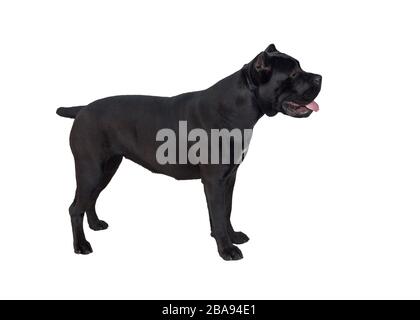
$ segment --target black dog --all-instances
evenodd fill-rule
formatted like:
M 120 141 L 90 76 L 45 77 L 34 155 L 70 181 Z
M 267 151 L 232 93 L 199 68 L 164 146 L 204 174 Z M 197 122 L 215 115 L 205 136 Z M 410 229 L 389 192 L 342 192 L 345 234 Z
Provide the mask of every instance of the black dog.
M 70 143 L 75 161 L 77 187 L 74 200 L 69 209 L 74 239 L 74 249 L 77 254 L 91 254 L 92 249 L 84 234 L 83 219 L 85 211 L 91 230 L 103 230 L 109 226 L 99 219 L 95 210 L 95 203 L 100 193 L 108 184 L 117 170 L 124 156 L 154 172 L 163 174 L 179 179 L 201 179 L 204 187 L 210 218 L 212 236 L 216 239 L 219 255 L 226 260 L 237 260 L 242 258 L 242 252 L 233 244 L 242 244 L 250 239 L 243 233 L 234 231 L 230 221 L 232 197 L 238 163 L 212 164 L 162 164 L 157 161 L 156 152 L 159 146 L 156 135 L 161 128 L 168 128 L 179 133 L 178 125 L 180 121 L 187 121 L 189 128 L 200 128 L 208 132 L 212 129 L 252 129 L 262 115 L 273 116 L 279 112 L 294 117 L 303 118 L 318 110 L 318 106 L 314 101 L 321 88 L 321 76 L 303 71 L 297 60 L 276 50 L 272 44 L 240 70 L 220 81 L 206 90 L 182 94 L 174 97 L 134 96 L 118 96 L 102 99 L 85 106 L 57 109 L 57 115 L 75 119 L 70 136 Z

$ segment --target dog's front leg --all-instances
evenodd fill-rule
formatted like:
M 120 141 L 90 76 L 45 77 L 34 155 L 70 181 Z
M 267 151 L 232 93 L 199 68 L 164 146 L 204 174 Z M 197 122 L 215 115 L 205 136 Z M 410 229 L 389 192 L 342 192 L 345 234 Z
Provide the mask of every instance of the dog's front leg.
M 244 233 L 239 231 L 234 231 L 231 221 L 232 200 L 234 187 L 236 178 L 236 172 L 230 176 L 227 181 L 226 196 L 225 195 L 226 207 L 226 211 L 228 231 L 229 236 L 233 244 L 242 244 L 248 241 L 249 237 Z
M 225 196 L 228 186 L 227 180 L 212 179 L 210 180 L 202 180 L 203 183 L 207 201 L 211 224 L 212 234 L 216 240 L 219 253 L 224 260 L 238 260 L 243 258 L 242 254 L 239 248 L 233 245 L 232 241 L 229 235 L 229 231 L 228 218 L 226 214 L 226 205 L 227 207 Z

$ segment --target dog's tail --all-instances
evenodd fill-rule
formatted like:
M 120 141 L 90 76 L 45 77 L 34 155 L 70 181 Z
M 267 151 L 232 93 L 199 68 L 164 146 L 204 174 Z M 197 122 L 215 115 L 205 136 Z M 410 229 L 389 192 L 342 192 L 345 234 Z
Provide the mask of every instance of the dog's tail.
M 56 110 L 57 115 L 68 118 L 72 118 L 74 119 L 77 115 L 85 106 L 76 106 L 74 107 L 61 107 Z

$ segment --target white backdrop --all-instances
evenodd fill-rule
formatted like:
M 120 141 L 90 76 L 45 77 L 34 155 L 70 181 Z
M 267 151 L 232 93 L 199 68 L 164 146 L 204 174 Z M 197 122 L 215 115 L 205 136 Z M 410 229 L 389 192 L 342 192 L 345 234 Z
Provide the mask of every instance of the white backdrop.
M 0 5 L 0 82 L 1 138 L 0 298 L 192 298 L 274 298 L 420 298 L 420 168 L 418 80 L 419 76 L 418 8 L 416 1 L 292 1 L 155 1 L 142 4 L 138 1 L 39 1 L 2 1 Z M 307 119 L 295 119 L 279 115 L 273 119 L 265 117 L 257 124 L 247 157 L 239 170 L 233 203 L 234 226 L 250 235 L 250 242 L 241 246 L 245 258 L 237 262 L 225 262 L 218 256 L 215 242 L 210 236 L 208 217 L 202 185 L 199 181 L 179 182 L 167 177 L 153 174 L 125 159 L 111 183 L 98 200 L 98 215 L 110 224 L 108 231 L 94 232 L 86 227 L 87 237 L 95 252 L 88 256 L 76 256 L 73 252 L 68 207 L 73 198 L 75 186 L 73 159 L 67 142 L 72 120 L 58 117 L 54 112 L 58 106 L 82 105 L 102 97 L 119 94 L 172 95 L 205 88 L 239 69 L 273 41 L 278 49 L 299 59 L 304 70 L 323 74 L 323 87 L 318 100 L 321 111 Z

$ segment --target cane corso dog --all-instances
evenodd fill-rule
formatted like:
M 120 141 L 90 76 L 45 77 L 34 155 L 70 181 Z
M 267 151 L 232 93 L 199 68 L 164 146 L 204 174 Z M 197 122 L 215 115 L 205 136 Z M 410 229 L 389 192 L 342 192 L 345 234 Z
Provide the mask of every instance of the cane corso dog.
M 322 79 L 320 75 L 304 71 L 297 60 L 290 56 L 280 52 L 271 44 L 251 61 L 238 71 L 221 80 L 206 90 L 186 93 L 171 97 L 135 95 L 114 96 L 95 101 L 85 106 L 81 106 L 57 109 L 57 115 L 75 119 L 70 135 L 70 146 L 74 156 L 77 187 L 74 200 L 69 209 L 72 227 L 75 253 L 88 254 L 93 251 L 85 236 L 82 224 L 85 211 L 89 225 L 92 230 L 105 230 L 109 225 L 98 218 L 95 207 L 98 196 L 111 180 L 124 157 L 136 162 L 153 172 L 167 175 L 179 180 L 190 179 L 201 179 L 204 189 L 210 218 L 211 234 L 215 239 L 220 256 L 226 260 L 237 260 L 242 258 L 242 253 L 235 244 L 241 244 L 250 240 L 245 233 L 235 231 L 231 223 L 232 195 L 239 163 L 233 161 L 218 163 L 161 163 L 157 160 L 156 153 L 161 143 L 156 138 L 157 132 L 163 128 L 168 128 L 179 134 L 179 121 L 185 121 L 190 129 L 199 128 L 209 133 L 214 129 L 240 130 L 251 129 L 263 115 L 273 116 L 279 113 L 298 118 L 308 117 L 314 111 L 318 111 L 318 105 L 314 100 L 320 92 Z M 222 145 L 218 145 L 221 149 L 227 146 Z

